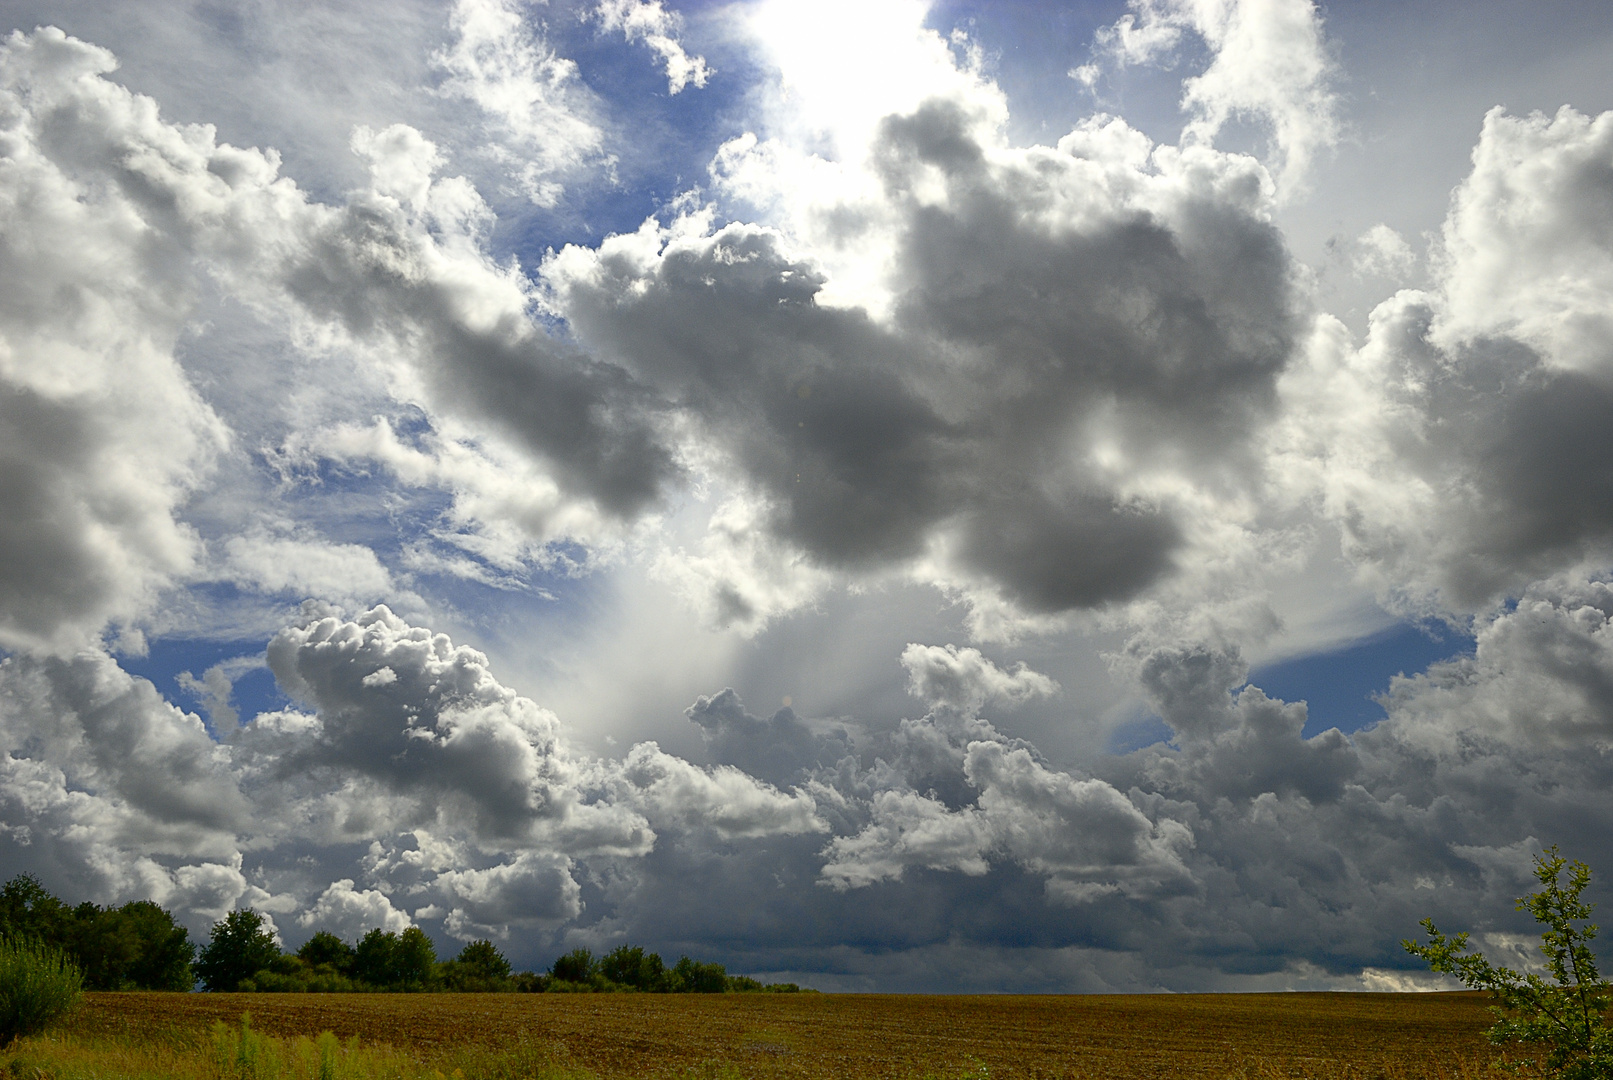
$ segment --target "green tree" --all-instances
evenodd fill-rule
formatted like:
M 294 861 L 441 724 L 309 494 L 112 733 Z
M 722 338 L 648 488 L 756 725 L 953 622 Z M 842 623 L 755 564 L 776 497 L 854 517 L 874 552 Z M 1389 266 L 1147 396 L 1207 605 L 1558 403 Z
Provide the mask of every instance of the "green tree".
M 72 918 L 72 910 L 44 888 L 37 878 L 25 872 L 13 878 L 0 888 L 0 937 L 15 940 L 30 939 L 58 946 L 65 945 L 67 927 Z
M 150 900 L 129 902 L 117 910 L 126 930 L 138 943 L 135 956 L 125 973 L 125 984 L 138 989 L 186 992 L 194 988 L 195 978 L 192 971 L 196 950 L 186 930 L 175 922 L 171 913 Z
M 1430 942 L 1402 941 L 1404 948 L 1427 962 L 1434 971 L 1454 976 L 1471 988 L 1490 991 L 1499 1020 L 1487 1033 L 1494 1044 L 1545 1048 L 1544 1058 L 1525 1056 L 1503 1064 L 1517 1072 L 1526 1069 L 1570 1080 L 1610 1080 L 1613 1076 L 1613 1038 L 1605 1019 L 1613 998 L 1613 986 L 1601 977 L 1590 943 L 1599 929 L 1588 921 L 1593 907 L 1580 899 L 1592 876 L 1586 863 L 1566 860 L 1554 845 L 1536 858 L 1535 876 L 1544 888 L 1517 900 L 1518 910 L 1528 910 L 1543 929 L 1541 947 L 1551 980 L 1492 965 L 1481 953 L 1468 951 L 1468 932 L 1446 937 L 1429 918 L 1422 921 Z
M 433 943 L 420 927 L 410 926 L 399 935 L 396 956 L 398 978 L 397 985 L 401 988 L 411 990 L 423 990 L 431 988 L 435 981 L 437 962 Z
M 376 988 L 390 987 L 400 980 L 397 958 L 398 938 L 396 934 L 376 927 L 365 934 L 356 947 L 352 968 L 353 978 Z
M 335 974 L 351 975 L 356 951 L 334 934 L 327 931 L 318 931 L 298 950 L 297 955 L 303 962 L 313 968 L 325 967 Z
M 571 983 L 583 984 L 591 982 L 598 971 L 598 964 L 591 951 L 585 948 L 578 948 L 556 960 L 553 965 L 550 973 L 553 979 Z
M 209 943 L 203 947 L 194 967 L 208 991 L 232 992 L 259 971 L 271 968 L 280 955 L 280 950 L 273 936 L 265 927 L 265 917 L 250 908 L 233 911 L 212 927 Z
M 439 966 L 441 980 L 447 989 L 460 992 L 495 992 L 513 989 L 511 964 L 489 940 L 477 940 L 466 944 L 454 959 Z
M 640 946 L 623 945 L 613 950 L 600 961 L 599 971 L 608 981 L 643 991 L 655 991 L 665 989 L 666 975 L 664 963 L 659 954 L 647 952 Z
M 721 993 L 729 990 L 729 980 L 723 964 L 697 962 L 684 955 L 673 968 L 669 978 L 669 989 L 673 992 L 696 993 Z

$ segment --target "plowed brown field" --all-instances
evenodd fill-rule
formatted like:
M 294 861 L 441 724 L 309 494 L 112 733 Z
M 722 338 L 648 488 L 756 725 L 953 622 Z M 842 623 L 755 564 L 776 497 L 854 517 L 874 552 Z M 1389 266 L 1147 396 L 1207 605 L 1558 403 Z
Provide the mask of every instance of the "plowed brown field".
M 206 1029 L 216 1020 L 235 1022 L 249 1009 L 255 1030 L 276 1035 L 334 1033 L 423 1051 L 478 1046 L 494 1050 L 534 1042 L 551 1046 L 558 1060 L 608 1078 L 730 1076 L 822 1078 L 894 1078 L 979 1076 L 983 1065 L 989 1077 L 1225 1078 L 1231 1076 L 1425 1077 L 1465 1075 L 1488 1054 L 1482 1032 L 1490 1021 L 1482 996 L 1466 994 L 1350 994 L 1079 996 L 709 995 L 244 995 L 91 994 L 68 1026 L 74 1033 L 139 1035 L 163 1029 Z

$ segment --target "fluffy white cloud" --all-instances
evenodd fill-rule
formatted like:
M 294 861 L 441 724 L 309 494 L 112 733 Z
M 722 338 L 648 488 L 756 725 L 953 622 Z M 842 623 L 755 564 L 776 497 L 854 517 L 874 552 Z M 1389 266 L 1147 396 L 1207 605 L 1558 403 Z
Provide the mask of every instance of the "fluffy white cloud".
M 328 931 L 346 940 L 356 940 L 372 929 L 377 928 L 396 934 L 412 925 L 408 915 L 394 908 L 386 895 L 375 889 L 355 890 L 353 879 L 342 879 L 331 883 L 297 919 L 301 926 Z
M 1613 414 L 1606 377 L 1613 346 L 1605 322 L 1610 284 L 1606 183 L 1613 115 L 1592 120 L 1567 109 L 1552 119 L 1490 113 L 1474 157 L 1474 170 L 1453 195 L 1429 292 L 1402 291 L 1372 312 L 1368 341 L 1357 349 L 1328 317 L 1320 319 L 1305 361 L 1284 376 L 1285 415 L 1274 460 L 1277 473 L 1303 497 L 1321 496 L 1325 514 L 1343 529 L 1346 553 L 1387 598 L 1424 611 L 1468 613 L 1586 560 L 1605 561 L 1609 548 L 1606 448 L 1599 434 Z
M 1331 86 L 1336 67 L 1324 38 L 1321 14 L 1312 0 L 1131 0 L 1132 12 L 1097 35 L 1098 47 L 1119 64 L 1155 62 L 1178 51 L 1187 32 L 1202 40 L 1211 57 L 1204 71 L 1183 81 L 1182 105 L 1193 117 L 1184 132 L 1184 140 L 1212 141 L 1231 120 L 1251 118 L 1268 124 L 1274 149 L 1273 171 L 1281 178 L 1285 196 L 1302 185 L 1314 158 L 1339 138 L 1338 104 Z M 1091 87 L 1098 79 L 1102 64 L 1091 64 L 1070 73 Z
M 100 75 L 116 66 L 112 55 L 47 28 L 29 36 L 13 32 L 0 48 L 0 325 L 0 541 L 0 647 L 70 650 L 96 638 L 108 620 L 133 621 L 146 612 L 159 589 L 190 572 L 200 551 L 194 531 L 177 520 L 177 512 L 228 440 L 223 426 L 190 385 L 174 356 L 193 285 L 186 253 L 149 230 L 150 193 L 99 183 L 92 149 L 76 142 L 74 102 L 92 112 L 105 100 Z M 133 179 L 145 163 L 138 147 L 122 146 L 118 157 Z

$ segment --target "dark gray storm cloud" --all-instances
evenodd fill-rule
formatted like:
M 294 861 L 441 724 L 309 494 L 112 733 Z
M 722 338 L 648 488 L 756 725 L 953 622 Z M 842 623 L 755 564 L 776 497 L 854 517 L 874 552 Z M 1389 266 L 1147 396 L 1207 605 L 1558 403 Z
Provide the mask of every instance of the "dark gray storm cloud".
M 981 576 L 1028 612 L 1057 612 L 1131 598 L 1170 571 L 1185 527 L 1168 505 L 1135 495 L 1094 459 L 1109 453 L 1136 469 L 1172 469 L 1212 488 L 1245 484 L 1255 466 L 1249 442 L 1275 408 L 1275 382 L 1294 350 L 1301 305 L 1282 238 L 1260 212 L 1258 178 L 1226 178 L 1249 189 L 1240 199 L 1187 185 L 1137 197 L 1151 178 L 1103 158 L 1103 142 L 990 157 L 960 106 L 938 100 L 883 123 L 873 151 L 894 225 L 893 314 L 888 322 L 818 301 L 824 278 L 811 265 L 787 255 L 779 233 L 733 224 L 704 235 L 623 237 L 593 253 L 569 248 L 546 268 L 556 304 L 589 347 L 624 364 L 687 412 L 770 507 L 772 531 L 827 566 L 899 565 L 941 540 L 964 575 Z

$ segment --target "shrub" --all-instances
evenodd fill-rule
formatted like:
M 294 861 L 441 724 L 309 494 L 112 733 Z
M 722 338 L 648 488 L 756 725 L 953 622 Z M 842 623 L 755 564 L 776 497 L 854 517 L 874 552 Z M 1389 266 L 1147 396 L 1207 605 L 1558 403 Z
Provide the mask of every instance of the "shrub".
M 222 920 L 213 926 L 209 942 L 202 950 L 194 966 L 209 991 L 231 992 L 241 988 L 241 984 L 262 970 L 269 969 L 281 955 L 275 939 L 265 927 L 265 918 L 250 907 L 231 912 Z
M 39 1032 L 74 1006 L 82 993 L 83 979 L 80 971 L 61 950 L 38 942 L 7 938 L 0 941 L 0 1047 L 9 1046 L 18 1038 Z
M 1552 981 L 1494 966 L 1480 953 L 1468 953 L 1466 931 L 1449 938 L 1437 930 L 1432 918 L 1421 921 L 1430 938 L 1427 946 L 1407 939 L 1401 943 L 1410 952 L 1427 961 L 1434 971 L 1455 976 L 1471 988 L 1490 991 L 1499 1020 L 1487 1033 L 1493 1043 L 1546 1047 L 1544 1060 L 1526 1057 L 1502 1064 L 1516 1072 L 1521 1067 L 1572 1080 L 1608 1080 L 1613 1077 L 1613 1036 L 1604 1017 L 1613 1001 L 1613 986 L 1601 978 L 1589 944 L 1599 929 L 1587 921 L 1593 908 L 1579 899 L 1591 878 L 1585 863 L 1567 861 L 1554 845 L 1536 858 L 1536 877 L 1545 888 L 1517 900 L 1518 910 L 1528 910 L 1544 929 L 1541 946 Z M 1560 883 L 1565 868 L 1569 871 L 1567 885 Z

